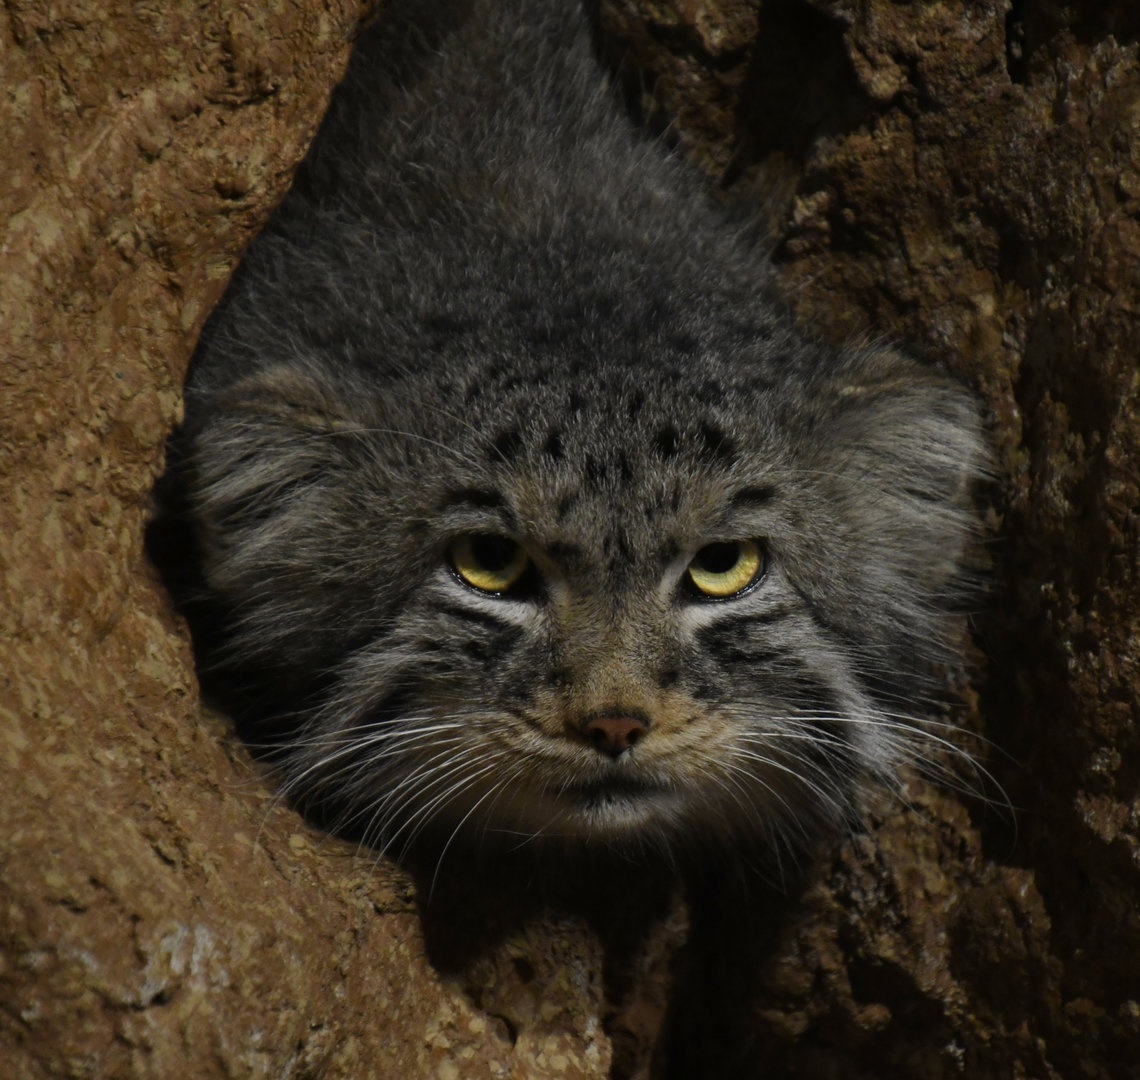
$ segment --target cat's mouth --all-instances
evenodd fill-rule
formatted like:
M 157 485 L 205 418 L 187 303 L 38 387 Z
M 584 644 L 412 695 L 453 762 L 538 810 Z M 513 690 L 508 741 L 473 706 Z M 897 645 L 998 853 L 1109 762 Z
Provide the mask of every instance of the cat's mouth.
M 625 774 L 613 776 L 594 778 L 573 783 L 559 789 L 557 793 L 557 802 L 569 820 L 589 829 L 601 826 L 610 830 L 637 826 L 668 812 L 675 801 L 673 789 L 668 785 L 648 777 Z
M 599 804 L 648 798 L 665 793 L 667 789 L 665 785 L 646 777 L 625 774 L 617 776 L 593 778 L 568 785 L 559 791 L 559 795 L 566 800 L 582 804 Z

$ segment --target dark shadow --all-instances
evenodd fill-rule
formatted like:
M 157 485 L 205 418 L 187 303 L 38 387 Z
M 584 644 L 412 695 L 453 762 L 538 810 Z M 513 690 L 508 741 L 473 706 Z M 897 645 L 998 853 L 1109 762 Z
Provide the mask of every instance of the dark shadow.
M 872 117 L 879 107 L 863 90 L 850 63 L 844 43 L 845 25 L 799 0 L 766 0 L 759 13 L 755 43 L 742 91 L 739 115 L 740 167 L 777 153 L 800 163 L 817 139 L 853 131 Z
M 582 922 L 598 939 L 602 952 L 603 1027 L 614 1049 L 610 1080 L 625 1080 L 643 1073 L 648 1061 L 652 1080 L 747 1080 L 761 1075 L 763 1053 L 755 1037 L 754 1005 L 767 973 L 767 962 L 785 926 L 787 913 L 802 891 L 802 878 L 784 890 L 773 888 L 764 875 L 751 870 L 746 852 L 694 853 L 673 872 L 658 859 L 637 857 L 614 849 L 547 846 L 512 852 L 470 851 L 448 853 L 440 870 L 437 845 L 427 845 L 402 860 L 415 881 L 428 959 L 440 973 L 461 981 L 529 926 L 556 918 Z M 536 977 L 535 966 L 515 956 L 511 974 L 525 984 Z M 477 1005 L 494 1016 L 494 1007 L 469 988 Z M 687 920 L 688 939 L 681 945 Z

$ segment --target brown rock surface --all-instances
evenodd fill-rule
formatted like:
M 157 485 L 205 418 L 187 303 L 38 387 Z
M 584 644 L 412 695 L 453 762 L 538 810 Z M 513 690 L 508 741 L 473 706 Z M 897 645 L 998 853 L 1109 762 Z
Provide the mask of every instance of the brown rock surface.
M 621 979 L 582 919 L 539 917 L 458 971 L 427 960 L 414 890 L 404 876 L 308 829 L 272 796 L 223 721 L 200 715 L 187 642 L 141 552 L 146 503 L 194 338 L 242 247 L 284 189 L 341 67 L 363 0 L 217 4 L 8 0 L 2 34 L 4 238 L 0 253 L 0 1056 L 13 1076 L 605 1077 L 612 1049 L 600 1026 Z M 772 967 L 757 1019 L 765 1077 L 1124 1077 L 1140 1058 L 1140 794 L 1138 515 L 1140 511 L 1140 61 L 1140 16 L 1131 0 L 1021 6 L 982 0 L 607 0 L 602 23 L 647 79 L 683 141 L 743 192 L 768 193 L 778 259 L 796 307 L 825 333 L 890 333 L 952 367 L 978 387 L 992 411 L 997 473 L 994 597 L 975 625 L 987 671 L 968 725 L 1002 749 L 986 762 L 1018 808 L 1016 836 L 1000 813 L 915 780 L 909 806 L 878 808 L 869 832 L 839 851 Z M 612 1051 L 623 1075 L 634 1068 L 660 1014 L 666 932 L 643 957 Z
M 986 671 L 970 725 L 997 745 L 987 763 L 1017 809 L 1015 835 L 995 810 L 916 784 L 912 808 L 880 813 L 870 833 L 840 853 L 771 974 L 762 1013 L 763 1075 L 825 1077 L 1124 1077 L 1140 1062 L 1140 369 L 1140 9 L 1128 0 L 1067 5 L 961 0 L 915 3 L 868 0 L 727 0 L 720 4 L 611 2 L 608 24 L 626 43 L 656 94 L 647 111 L 678 117 L 680 140 L 742 189 L 778 194 L 769 212 L 788 295 L 804 318 L 831 335 L 884 333 L 908 342 L 977 385 L 991 411 L 997 475 L 992 610 L 974 620 Z
M 295 815 L 277 806 L 224 723 L 200 714 L 188 643 L 142 554 L 145 510 L 195 337 L 243 246 L 282 193 L 339 77 L 363 3 L 353 0 L 218 4 L 11 0 L 0 25 L 3 149 L 0 195 L 6 226 L 0 257 L 0 477 L 0 626 L 0 1074 L 6 1077 L 319 1077 L 600 1076 L 608 1070 L 609 1044 L 596 1031 L 600 1007 L 597 947 L 579 924 L 553 924 L 543 944 L 552 970 L 526 981 L 492 971 L 497 996 L 529 1022 L 513 1033 L 427 964 L 411 887 L 401 875 L 306 829 Z M 504 953 L 529 949 L 525 939 L 505 943 Z M 569 953 L 581 961 L 576 968 L 554 960 Z

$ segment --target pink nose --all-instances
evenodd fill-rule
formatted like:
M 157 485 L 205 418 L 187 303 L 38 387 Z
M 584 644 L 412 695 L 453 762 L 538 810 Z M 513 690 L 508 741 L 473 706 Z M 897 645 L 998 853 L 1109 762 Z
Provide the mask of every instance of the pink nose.
M 648 723 L 636 717 L 624 714 L 598 714 L 590 717 L 582 726 L 582 730 L 596 750 L 615 759 L 636 744 L 648 731 Z

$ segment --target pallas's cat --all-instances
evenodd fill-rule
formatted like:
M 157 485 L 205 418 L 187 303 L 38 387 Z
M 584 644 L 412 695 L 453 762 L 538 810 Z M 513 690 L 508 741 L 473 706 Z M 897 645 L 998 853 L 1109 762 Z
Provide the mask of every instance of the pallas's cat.
M 803 338 L 771 300 L 768 261 L 705 194 L 699 176 L 630 123 L 592 52 L 588 21 L 575 0 L 411 1 L 394 4 L 362 42 L 294 188 L 250 251 L 204 335 L 187 387 L 186 421 L 171 443 L 170 498 L 195 536 L 202 576 L 189 608 L 199 622 L 204 671 L 254 741 L 271 748 L 286 791 L 323 822 L 397 854 L 418 836 L 438 843 L 623 845 L 672 857 L 688 848 L 747 848 L 785 859 L 852 816 L 860 788 L 933 745 L 919 718 L 931 694 L 930 669 L 951 660 L 972 520 L 971 488 L 984 460 L 976 404 L 953 380 L 886 347 L 833 348 Z

